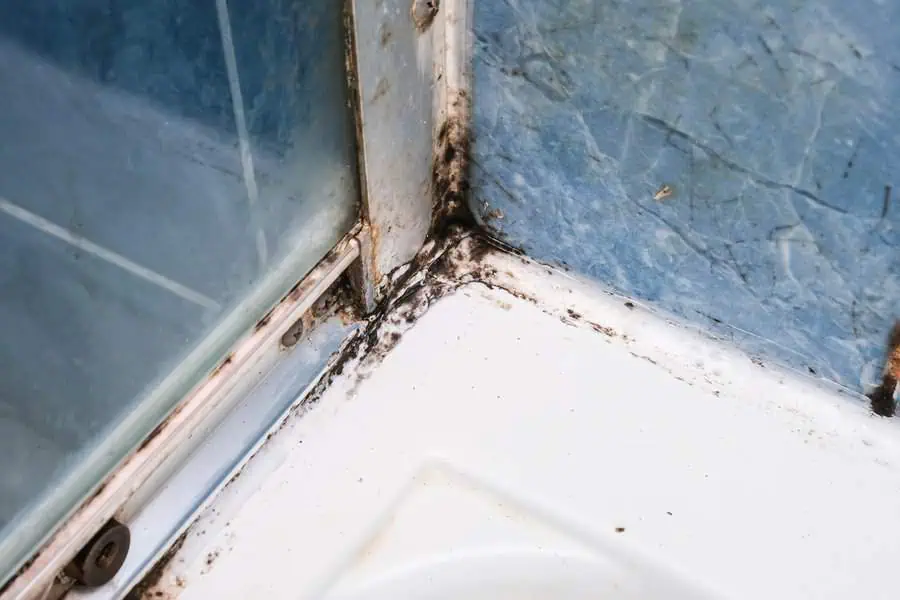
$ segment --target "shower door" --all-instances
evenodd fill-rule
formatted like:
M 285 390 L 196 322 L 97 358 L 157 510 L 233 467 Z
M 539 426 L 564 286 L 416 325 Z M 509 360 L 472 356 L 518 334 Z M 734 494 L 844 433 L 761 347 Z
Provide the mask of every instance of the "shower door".
M 347 99 L 341 2 L 330 0 L 197 1 L 89 0 L 0 0 L 0 439 L 4 464 L 0 483 L 0 581 L 5 580 L 55 526 L 149 432 L 255 320 L 348 232 L 358 216 L 354 129 Z

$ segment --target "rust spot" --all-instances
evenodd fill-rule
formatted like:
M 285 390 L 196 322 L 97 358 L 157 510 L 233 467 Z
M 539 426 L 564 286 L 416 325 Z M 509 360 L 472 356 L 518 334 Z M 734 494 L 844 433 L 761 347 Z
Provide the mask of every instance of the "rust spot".
M 371 241 L 373 248 L 379 248 L 381 244 L 381 228 L 378 223 L 370 222 L 369 225 L 369 230 Z
M 106 487 L 108 482 L 107 481 L 103 481 L 96 489 L 88 501 L 92 500 L 102 494 Z
M 625 528 L 623 527 L 616 527 L 615 530 L 616 533 L 621 533 L 625 532 Z
M 900 380 L 900 319 L 894 325 L 888 339 L 887 348 L 888 346 L 888 356 L 885 368 L 885 372 L 896 380 Z
M 272 315 L 274 311 L 274 308 L 268 312 L 260 319 L 257 322 L 254 327 L 254 332 L 258 331 L 264 327 L 270 322 Z
M 167 421 L 163 421 L 163 422 L 157 425 L 138 447 L 137 452 L 143 451 L 149 443 L 159 435 L 163 429 Z
M 183 404 L 179 404 L 162 422 L 157 425 L 138 447 L 136 453 L 143 451 L 149 443 L 161 433 L 172 419 L 180 413 L 183 408 Z
M 2 596 L 7 590 L 10 585 L 20 576 L 29 569 L 39 555 L 40 553 L 36 553 L 23 563 L 21 567 L 17 570 L 14 576 L 12 577 L 0 587 L 0 596 Z
M 308 277 L 304 277 L 286 294 L 282 298 L 279 304 L 283 303 L 287 301 L 291 302 L 295 302 L 308 293 L 318 282 L 312 280 Z
M 233 362 L 233 353 L 230 353 L 220 364 L 216 366 L 210 374 L 208 378 L 214 378 L 220 374 L 220 373 L 225 367 Z

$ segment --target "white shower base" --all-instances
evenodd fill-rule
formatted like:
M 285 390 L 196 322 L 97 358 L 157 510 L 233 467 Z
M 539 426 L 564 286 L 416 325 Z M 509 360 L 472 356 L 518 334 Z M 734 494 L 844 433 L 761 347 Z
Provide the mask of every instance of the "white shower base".
M 896 423 L 870 415 L 865 405 L 816 381 L 752 361 L 731 348 L 566 275 L 512 256 L 493 254 L 484 259 L 492 284 L 511 287 L 530 301 L 478 283 L 467 284 L 432 306 L 367 377 L 348 365 L 307 412 L 292 416 L 194 524 L 146 597 L 201 599 L 522 599 L 526 598 L 695 599 L 797 599 L 897 598 L 894 565 L 900 564 L 900 450 Z

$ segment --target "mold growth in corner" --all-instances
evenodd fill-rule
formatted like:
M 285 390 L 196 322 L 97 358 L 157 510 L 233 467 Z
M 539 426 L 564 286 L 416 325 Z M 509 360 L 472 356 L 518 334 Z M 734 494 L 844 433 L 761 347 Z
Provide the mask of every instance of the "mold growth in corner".
M 470 208 L 469 200 L 470 132 L 468 120 L 470 99 L 464 90 L 455 90 L 449 97 L 447 116 L 436 130 L 432 159 L 432 217 L 425 243 L 412 261 L 396 268 L 386 275 L 390 288 L 374 312 L 370 314 L 364 329 L 350 340 L 315 388 L 304 401 L 303 406 L 311 406 L 336 376 L 344 374 L 350 364 L 357 383 L 367 378 L 369 373 L 401 339 L 403 334 L 437 300 L 464 284 L 473 281 L 487 281 L 491 276 L 480 263 L 485 253 L 493 247 L 516 253 L 520 252 L 492 238 L 481 229 Z
M 448 116 L 441 123 L 437 131 L 432 162 L 432 189 L 433 199 L 431 224 L 426 242 L 440 240 L 461 232 L 465 232 L 483 239 L 487 244 L 511 253 L 522 254 L 521 249 L 511 246 L 493 236 L 479 224 L 471 208 L 470 197 L 470 170 L 471 128 L 469 120 L 470 108 L 470 99 L 466 90 L 458 90 L 450 96 Z
M 335 377 L 351 371 L 357 383 L 367 378 L 370 372 L 401 339 L 403 334 L 436 301 L 464 284 L 479 281 L 491 286 L 492 275 L 482 261 L 485 254 L 493 249 L 522 255 L 520 250 L 496 239 L 481 227 L 471 208 L 469 197 L 471 131 L 470 127 L 471 99 L 466 89 L 451 86 L 446 91 L 444 116 L 434 131 L 431 172 L 432 214 L 428 232 L 423 246 L 411 261 L 393 269 L 380 280 L 387 282 L 380 303 L 368 316 L 364 327 L 348 340 L 319 382 L 303 402 L 303 406 L 311 406 Z M 440 8 L 438 0 L 417 0 L 412 3 L 411 14 L 416 29 L 421 33 L 430 28 Z M 444 85 L 451 79 L 445 76 Z
M 468 103 L 468 95 L 463 91 L 459 91 L 453 101 L 454 107 L 463 110 L 454 110 L 441 124 L 438 130 L 432 168 L 433 207 L 431 228 L 429 238 L 440 238 L 446 236 L 452 227 L 458 227 L 469 230 L 477 228 L 475 219 L 468 205 L 470 133 L 469 125 L 460 114 L 464 115 L 468 113 L 464 106 Z

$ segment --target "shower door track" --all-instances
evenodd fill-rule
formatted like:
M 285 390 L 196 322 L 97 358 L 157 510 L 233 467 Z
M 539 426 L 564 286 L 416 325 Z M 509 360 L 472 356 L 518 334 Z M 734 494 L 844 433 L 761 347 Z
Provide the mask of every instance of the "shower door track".
M 234 345 L 224 359 L 170 411 L 168 415 L 118 467 L 96 487 L 91 496 L 72 513 L 23 567 L 2 593 L 2 599 L 42 598 L 57 576 L 103 525 L 113 518 L 125 522 L 151 500 L 155 491 L 179 468 L 190 454 L 207 437 L 196 433 L 211 431 L 230 411 L 272 368 L 284 356 L 283 337 L 333 284 L 360 256 L 358 224 L 300 281 Z M 192 354 L 203 353 L 202 342 Z

